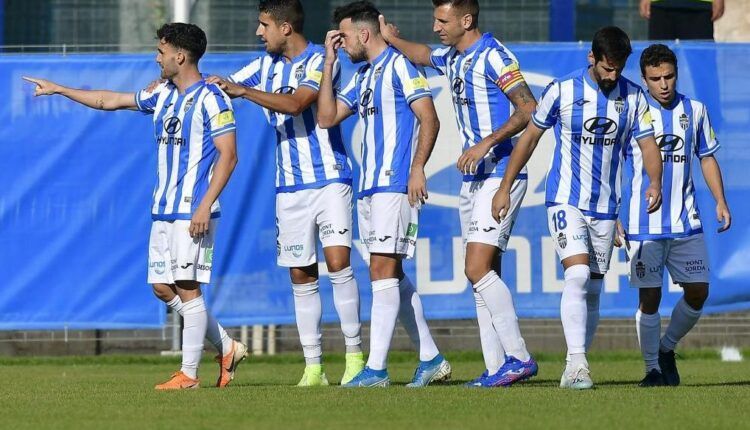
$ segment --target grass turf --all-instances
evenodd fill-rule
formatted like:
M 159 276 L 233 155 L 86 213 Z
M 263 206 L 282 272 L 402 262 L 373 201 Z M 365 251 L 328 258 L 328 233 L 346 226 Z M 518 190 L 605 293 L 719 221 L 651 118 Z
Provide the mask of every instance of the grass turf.
M 592 354 L 591 361 L 596 390 L 573 392 L 557 388 L 563 363 L 562 355 L 539 355 L 540 374 L 531 381 L 506 389 L 481 390 L 464 388 L 459 384 L 476 376 L 484 369 L 481 357 L 475 353 L 447 353 L 453 369 L 453 383 L 416 390 L 402 387 L 410 378 L 416 363 L 413 353 L 392 353 L 389 370 L 394 384 L 391 388 L 344 390 L 336 386 L 302 389 L 293 386 L 301 375 L 303 364 L 297 355 L 251 358 L 241 365 L 232 386 L 222 390 L 212 388 L 217 372 L 216 363 L 204 361 L 201 372 L 204 389 L 175 392 L 155 392 L 152 387 L 179 367 L 179 359 L 148 356 L 65 357 L 43 358 L 0 358 L 0 427 L 10 429 L 68 428 L 87 429 L 151 428 L 168 429 L 207 428 L 360 429 L 517 428 L 521 429 L 544 428 L 745 428 L 750 420 L 750 362 L 724 363 L 712 351 L 694 351 L 686 354 L 678 363 L 683 383 L 681 387 L 643 389 L 636 386 L 643 373 L 638 353 L 613 352 Z M 343 355 L 326 356 L 326 371 L 332 383 L 343 373 Z

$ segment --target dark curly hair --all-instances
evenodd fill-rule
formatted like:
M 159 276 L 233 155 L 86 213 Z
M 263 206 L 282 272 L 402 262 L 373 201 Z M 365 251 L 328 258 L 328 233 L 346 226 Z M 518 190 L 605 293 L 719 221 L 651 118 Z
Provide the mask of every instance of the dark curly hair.
M 596 32 L 592 41 L 592 52 L 596 61 L 601 61 L 605 57 L 610 61 L 624 65 L 632 51 L 629 37 L 623 30 L 615 26 L 609 26 L 600 29 Z
M 179 49 L 187 51 L 189 60 L 196 64 L 205 53 L 207 45 L 207 39 L 204 31 L 199 27 L 193 24 L 179 23 L 167 23 L 157 30 L 157 38 Z
M 656 67 L 663 63 L 669 63 L 673 65 L 676 73 L 678 68 L 676 55 L 670 48 L 662 44 L 652 44 L 643 51 L 640 58 L 640 67 L 642 75 L 645 76 L 645 70 L 646 66 Z
M 333 23 L 337 25 L 342 21 L 349 18 L 356 23 L 367 23 L 372 27 L 376 33 L 379 33 L 379 18 L 380 12 L 370 1 L 357 1 L 343 6 L 339 7 L 334 10 Z

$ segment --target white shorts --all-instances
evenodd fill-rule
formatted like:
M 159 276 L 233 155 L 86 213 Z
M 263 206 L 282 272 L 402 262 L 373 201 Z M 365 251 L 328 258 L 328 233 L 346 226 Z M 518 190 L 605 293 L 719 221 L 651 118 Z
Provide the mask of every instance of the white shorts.
M 317 263 L 317 254 L 316 237 L 320 239 L 323 247 L 344 246 L 351 248 L 352 234 L 352 189 L 350 185 L 341 183 L 333 183 L 317 189 L 309 189 L 288 193 L 277 193 L 276 199 L 277 241 L 277 265 L 284 267 L 306 267 Z
M 561 261 L 574 255 L 589 254 L 589 265 L 592 273 L 604 274 L 608 271 L 613 248 L 616 220 L 600 219 L 585 215 L 576 207 L 564 204 L 548 207 L 547 212 L 548 227 L 555 244 L 556 251 Z
M 527 179 L 516 180 L 510 190 L 511 203 L 509 211 L 501 223 L 497 223 L 492 216 L 492 200 L 502 181 L 502 178 L 492 177 L 482 181 L 464 182 L 459 195 L 459 212 L 464 249 L 469 241 L 486 244 L 498 247 L 502 253 L 506 250 L 510 235 L 527 189 Z
M 177 281 L 195 281 L 205 284 L 209 284 L 211 275 L 215 234 L 218 223 L 218 219 L 211 219 L 207 234 L 199 238 L 191 237 L 189 231 L 191 220 L 159 221 L 153 221 L 150 235 L 149 246 L 148 283 L 153 284 L 158 283 L 173 284 Z
M 359 199 L 357 205 L 359 230 L 362 243 L 368 255 L 364 255 L 365 260 L 369 260 L 369 254 L 376 253 L 401 255 L 409 258 L 413 258 L 417 238 L 419 209 L 410 206 L 407 194 L 384 192 L 375 194 Z
M 636 241 L 628 242 L 627 252 L 630 268 L 629 274 L 630 286 L 637 288 L 650 288 L 661 287 L 663 283 L 664 266 L 668 269 L 672 280 L 676 283 L 709 283 L 708 255 L 703 233 L 687 236 L 689 237 L 671 239 Z

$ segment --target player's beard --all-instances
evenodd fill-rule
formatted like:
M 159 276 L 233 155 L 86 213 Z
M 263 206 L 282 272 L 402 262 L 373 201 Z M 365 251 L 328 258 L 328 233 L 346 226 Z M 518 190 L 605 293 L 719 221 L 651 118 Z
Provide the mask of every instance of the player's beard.
M 358 42 L 357 46 L 354 47 L 351 52 L 348 52 L 350 59 L 353 63 L 364 61 L 367 59 L 366 50 L 365 46 L 360 42 Z
M 600 88 L 601 89 L 605 91 L 610 91 L 616 87 L 617 81 L 607 80 L 600 80 L 599 79 L 598 84 Z

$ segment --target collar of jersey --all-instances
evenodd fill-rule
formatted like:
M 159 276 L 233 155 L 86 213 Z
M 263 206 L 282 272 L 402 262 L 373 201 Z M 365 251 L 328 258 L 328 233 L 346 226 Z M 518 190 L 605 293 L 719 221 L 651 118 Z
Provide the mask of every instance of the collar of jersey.
M 656 109 L 663 110 L 673 110 L 681 101 L 683 96 L 679 92 L 675 92 L 675 96 L 673 100 L 668 107 L 664 107 L 657 101 L 652 97 L 650 93 L 646 89 L 646 96 L 650 106 Z
M 369 64 L 371 67 L 381 62 L 385 57 L 391 53 L 394 49 L 392 46 L 388 45 L 384 51 L 380 54 L 371 62 Z
M 308 45 L 306 47 L 300 54 L 293 58 L 287 63 L 285 60 L 285 58 L 282 54 L 278 54 L 277 59 L 279 61 L 281 61 L 286 64 L 292 64 L 305 57 L 309 55 L 310 50 L 312 49 L 314 45 L 312 42 L 308 41 Z
M 186 89 L 183 94 L 179 94 L 179 89 L 178 91 L 178 95 L 182 96 L 186 95 L 191 92 L 200 87 L 205 85 L 205 82 L 203 78 L 197 82 Z M 175 89 L 177 89 L 177 87 L 172 84 Z
M 488 40 L 494 37 L 491 33 L 483 33 L 481 37 L 476 41 L 462 53 L 459 54 L 463 56 L 469 55 L 481 47 L 485 44 L 487 40 Z

